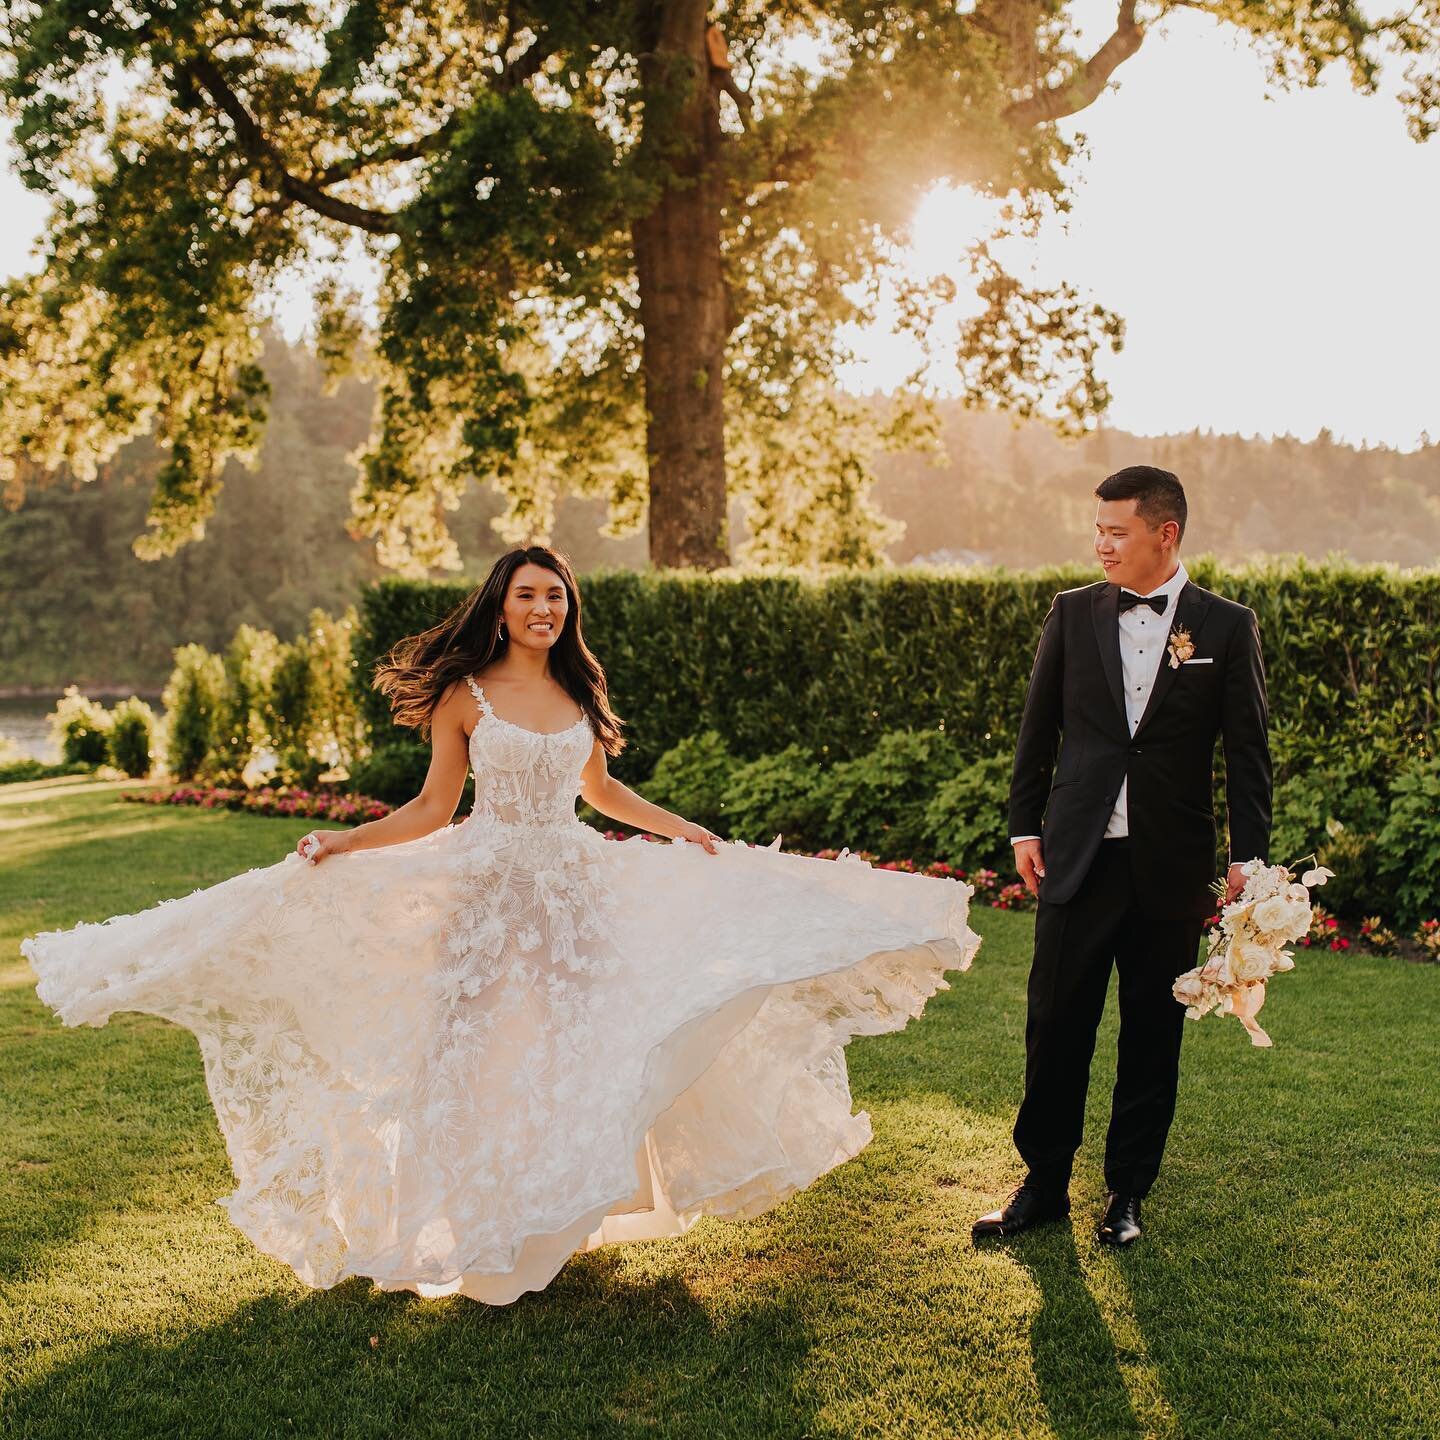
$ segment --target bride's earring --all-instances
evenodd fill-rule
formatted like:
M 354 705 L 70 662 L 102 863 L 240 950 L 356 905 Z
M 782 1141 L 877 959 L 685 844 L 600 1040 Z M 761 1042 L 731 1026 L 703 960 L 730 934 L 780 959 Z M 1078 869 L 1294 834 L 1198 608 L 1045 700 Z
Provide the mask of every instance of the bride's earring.
M 508 636 L 503 620 L 499 625 L 497 633 L 497 637 L 501 642 L 508 640 Z

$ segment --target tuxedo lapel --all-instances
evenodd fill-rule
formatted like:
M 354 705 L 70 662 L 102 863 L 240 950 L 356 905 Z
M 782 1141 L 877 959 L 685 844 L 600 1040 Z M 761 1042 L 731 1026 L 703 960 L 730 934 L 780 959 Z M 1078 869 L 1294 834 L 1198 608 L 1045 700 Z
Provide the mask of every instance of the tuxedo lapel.
M 1188 631 L 1192 641 L 1198 641 L 1202 621 L 1210 600 L 1209 594 L 1188 581 L 1183 587 L 1177 599 L 1174 618 L 1170 627 L 1170 635 L 1180 628 Z M 1167 638 L 1167 653 L 1163 658 L 1144 711 L 1134 732 L 1137 737 L 1160 707 L 1179 674 L 1179 667 L 1171 664 Z
M 1119 639 L 1118 620 L 1119 610 L 1118 606 L 1119 586 L 1106 584 L 1103 589 L 1097 590 L 1092 601 L 1092 620 L 1103 669 L 1122 726 L 1128 734 L 1128 722 L 1124 703 L 1122 661 Z

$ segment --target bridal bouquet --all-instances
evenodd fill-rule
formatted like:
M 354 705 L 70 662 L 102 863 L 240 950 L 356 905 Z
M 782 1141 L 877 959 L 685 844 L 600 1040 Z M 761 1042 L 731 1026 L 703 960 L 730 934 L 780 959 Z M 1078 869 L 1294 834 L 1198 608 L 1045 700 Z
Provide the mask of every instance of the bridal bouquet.
M 1312 918 L 1311 890 L 1333 876 L 1333 872 L 1320 866 L 1305 871 L 1297 884 L 1287 866 L 1269 866 L 1255 859 L 1244 865 L 1245 885 L 1238 899 L 1221 909 L 1218 925 L 1210 932 L 1207 962 L 1181 975 L 1174 983 L 1173 995 L 1186 1008 L 1187 1017 L 1195 1020 L 1214 1010 L 1235 1016 L 1247 1030 L 1254 1046 L 1268 1047 L 1273 1043 L 1255 1019 L 1265 1000 L 1266 983 L 1271 976 L 1293 968 L 1293 955 L 1286 947 L 1308 934 Z M 1223 881 L 1216 883 L 1217 898 L 1222 899 L 1227 890 Z

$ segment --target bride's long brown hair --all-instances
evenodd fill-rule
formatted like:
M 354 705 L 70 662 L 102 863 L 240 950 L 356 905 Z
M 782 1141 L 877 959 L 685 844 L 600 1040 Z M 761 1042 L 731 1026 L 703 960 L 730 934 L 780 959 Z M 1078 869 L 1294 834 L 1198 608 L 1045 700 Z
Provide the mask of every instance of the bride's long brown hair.
M 501 630 L 504 603 L 514 574 L 523 564 L 535 564 L 560 576 L 568 601 L 565 622 L 548 658 L 552 674 L 588 718 L 607 755 L 615 756 L 623 749 L 622 723 L 610 708 L 605 673 L 583 639 L 581 595 L 572 568 L 564 556 L 544 546 L 515 548 L 499 558 L 481 585 L 434 627 L 400 641 L 377 665 L 372 685 L 389 700 L 395 724 L 417 728 L 427 739 L 435 707 L 449 686 L 483 670 L 505 654 L 510 640 Z

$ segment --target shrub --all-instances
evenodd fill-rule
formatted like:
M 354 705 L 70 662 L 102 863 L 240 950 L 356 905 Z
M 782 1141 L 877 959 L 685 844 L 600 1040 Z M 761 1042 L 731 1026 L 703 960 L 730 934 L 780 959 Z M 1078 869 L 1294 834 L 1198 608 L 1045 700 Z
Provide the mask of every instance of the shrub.
M 280 643 L 273 633 L 242 623 L 226 648 L 222 663 L 224 680 L 217 717 L 214 745 L 204 769 L 215 778 L 239 781 L 269 739 L 266 710 L 272 676 L 279 658 Z
M 765 756 L 740 766 L 730 777 L 725 812 L 730 834 L 736 839 L 767 844 L 778 834 L 783 835 L 788 846 L 805 849 L 819 845 L 826 827 L 826 803 L 823 792 L 824 778 L 820 765 L 800 745 L 790 745 L 773 755 Z
M 425 750 L 415 744 L 392 744 L 379 747 L 369 756 L 355 764 L 350 775 L 350 788 L 393 805 L 403 804 L 420 793 L 428 770 L 429 758 Z
M 314 690 L 311 655 L 308 634 L 281 646 L 271 676 L 266 705 L 266 719 L 271 742 L 275 750 L 277 770 L 282 779 L 293 784 L 312 787 L 325 765 L 324 760 L 312 750 L 311 742 Z
M 1440 911 L 1440 757 L 1412 761 L 1400 771 L 1392 787 L 1389 816 L 1377 840 L 1379 873 L 1388 883 L 1392 904 L 1386 908 L 1407 924 L 1414 924 Z
M 174 669 L 164 691 L 162 702 L 167 718 L 166 763 L 171 776 L 183 780 L 193 779 L 205 767 L 213 749 L 225 684 L 224 668 L 219 658 L 197 643 L 176 648 Z
M 1008 795 L 1013 762 L 1008 755 L 996 754 L 973 762 L 938 786 L 926 809 L 927 853 L 954 864 L 974 868 L 991 865 L 1008 870 L 1011 862 L 1008 828 Z
M 348 772 L 364 748 L 364 735 L 357 711 L 350 640 L 355 622 L 353 609 L 334 619 L 318 609 L 311 611 L 305 631 L 290 642 L 279 645 L 271 672 L 265 707 L 265 721 L 280 777 L 291 784 L 313 785 L 324 771 Z M 429 759 L 421 742 L 396 735 L 389 743 L 407 745 L 416 752 L 412 765 Z
M 48 720 L 49 727 L 59 746 L 63 763 L 88 765 L 93 768 L 107 762 L 110 718 L 102 705 L 85 697 L 72 685 L 67 688 Z
M 1274 792 L 1271 855 L 1279 863 L 1290 864 L 1310 854 L 1318 854 L 1326 843 L 1332 823 L 1337 821 L 1348 829 L 1373 835 L 1382 827 L 1386 817 L 1386 803 L 1383 791 L 1377 788 L 1366 757 L 1339 756 L 1301 766 L 1276 784 Z
M 111 714 L 108 752 L 110 763 L 130 777 L 141 778 L 148 776 L 152 770 L 156 719 L 148 704 L 133 695 L 115 706 Z
M 728 834 L 727 802 L 731 779 L 740 765 L 721 737 L 712 730 L 681 741 L 662 756 L 651 779 L 641 788 L 645 798 L 682 817 L 723 834 Z
M 307 624 L 306 639 L 309 664 L 308 749 L 332 768 L 348 768 L 366 746 L 366 732 L 358 710 L 355 686 L 356 663 L 351 649 L 357 618 L 352 607 L 336 618 L 318 609 L 311 611 Z
M 1363 919 L 1375 906 L 1376 837 L 1386 818 L 1385 793 L 1377 789 L 1375 773 L 1368 769 L 1372 757 L 1327 757 L 1322 763 L 1298 769 L 1274 788 L 1271 857 L 1276 862 L 1291 865 L 1311 854 L 1336 873 L 1326 890 L 1327 905 L 1338 914 L 1349 919 Z
M 940 786 L 961 768 L 966 758 L 953 739 L 942 731 L 899 730 L 884 735 L 868 754 L 832 767 L 822 786 L 828 841 L 874 852 L 883 860 L 923 858 L 928 844 L 927 808 Z

